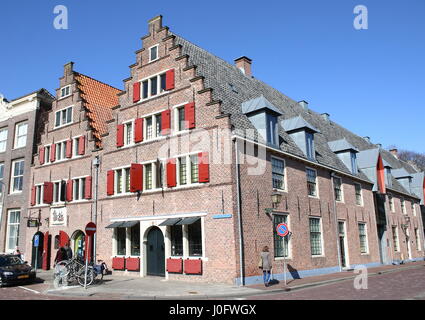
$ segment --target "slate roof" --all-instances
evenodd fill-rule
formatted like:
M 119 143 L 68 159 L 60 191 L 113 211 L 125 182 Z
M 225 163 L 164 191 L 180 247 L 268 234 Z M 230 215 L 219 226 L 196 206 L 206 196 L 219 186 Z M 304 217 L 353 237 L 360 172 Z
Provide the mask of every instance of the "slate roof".
M 336 153 L 339 152 L 343 151 L 352 150 L 358 152 L 359 150 L 348 142 L 345 138 L 339 140 L 328 142 L 328 144 L 331 150 Z
M 260 97 L 246 101 L 242 103 L 242 111 L 244 114 L 248 114 L 254 112 L 256 112 L 262 110 L 267 109 L 277 114 L 282 115 L 282 111 L 277 108 L 267 100 L 264 96 L 260 96 Z
M 112 108 L 118 105 L 119 102 L 117 94 L 121 92 L 120 90 L 87 76 L 80 73 L 74 72 L 83 101 L 83 104 L 86 109 L 86 114 L 89 120 L 89 124 L 92 128 L 93 134 L 96 140 L 96 146 L 100 147 L 103 134 L 107 133 L 107 127 L 106 122 L 112 119 Z
M 321 132 L 305 120 L 300 116 L 298 116 L 293 118 L 284 120 L 281 122 L 282 126 L 286 132 L 296 131 L 297 130 L 305 128 L 309 129 L 314 132 L 319 133 Z
M 242 104 L 247 101 L 263 97 L 275 107 L 281 110 L 282 114 L 279 119 L 280 150 L 308 160 L 305 155 L 294 142 L 282 126 L 282 121 L 299 117 L 319 132 L 315 134 L 315 146 L 317 163 L 336 169 L 352 176 L 351 172 L 331 149 L 328 143 L 344 139 L 347 143 L 359 151 L 358 158 L 359 168 L 363 168 L 376 166 L 378 153 L 382 155 L 383 160 L 394 168 L 404 167 L 409 173 L 414 169 L 406 163 L 402 163 L 389 152 L 372 143 L 366 139 L 355 134 L 327 118 L 310 109 L 302 107 L 299 103 L 263 82 L 253 77 L 246 76 L 235 66 L 201 48 L 179 36 L 171 32 L 175 37 L 175 45 L 182 45 L 182 55 L 188 55 L 189 65 L 195 65 L 197 76 L 204 76 L 205 88 L 212 88 L 213 100 L 221 100 L 221 113 L 229 115 L 235 134 L 264 143 L 263 138 L 256 131 L 253 125 L 242 111 Z M 409 193 L 394 179 L 392 189 L 405 193 Z M 375 183 L 360 170 L 357 176 L 361 179 Z

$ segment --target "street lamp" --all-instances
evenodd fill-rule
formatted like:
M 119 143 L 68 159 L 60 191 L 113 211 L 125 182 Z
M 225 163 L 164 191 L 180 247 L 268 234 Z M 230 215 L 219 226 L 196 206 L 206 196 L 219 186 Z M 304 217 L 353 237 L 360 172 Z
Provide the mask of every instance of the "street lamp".
M 275 192 L 271 195 L 272 203 L 273 208 L 266 208 L 265 210 L 266 214 L 272 214 L 273 210 L 276 209 L 281 201 L 282 197 L 281 193 L 277 192 Z

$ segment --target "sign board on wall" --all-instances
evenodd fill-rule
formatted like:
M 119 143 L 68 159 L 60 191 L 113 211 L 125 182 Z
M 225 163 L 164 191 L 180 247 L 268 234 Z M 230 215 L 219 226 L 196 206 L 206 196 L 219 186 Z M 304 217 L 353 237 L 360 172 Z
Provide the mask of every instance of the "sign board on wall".
M 55 208 L 51 208 L 50 215 L 50 226 L 66 226 L 67 224 L 67 216 L 66 207 L 57 207 Z

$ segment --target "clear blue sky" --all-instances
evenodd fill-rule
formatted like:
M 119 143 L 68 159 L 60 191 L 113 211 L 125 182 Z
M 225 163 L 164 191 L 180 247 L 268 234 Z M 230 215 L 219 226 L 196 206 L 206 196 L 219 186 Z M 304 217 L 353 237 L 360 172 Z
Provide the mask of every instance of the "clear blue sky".
M 307 100 L 314 111 L 330 113 L 333 120 L 362 136 L 370 136 L 373 142 L 425 152 L 424 134 L 425 102 L 425 0 L 409 0 L 403 1 L 351 0 L 207 1 L 151 1 L 123 0 L 119 1 L 81 0 L 2 0 L 0 6 L 0 91 L 10 100 L 43 87 L 54 93 L 66 62 L 74 61 L 76 70 L 122 89 L 122 79 L 129 77 L 129 66 L 135 62 L 135 51 L 141 47 L 141 37 L 147 34 L 147 20 L 159 14 L 163 15 L 164 23 L 174 32 L 233 64 L 234 58 L 245 55 L 253 59 L 253 75 L 296 100 Z M 353 28 L 354 8 L 358 4 L 366 5 L 369 11 L 369 29 L 358 31 Z M 53 26 L 54 15 L 53 10 L 56 5 L 66 5 L 69 11 L 69 30 L 56 30 Z

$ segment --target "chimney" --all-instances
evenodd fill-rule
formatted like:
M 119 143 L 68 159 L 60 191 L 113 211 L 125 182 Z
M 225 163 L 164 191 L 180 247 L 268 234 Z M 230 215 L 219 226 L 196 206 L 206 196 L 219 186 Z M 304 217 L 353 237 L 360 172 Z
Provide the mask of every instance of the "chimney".
M 389 150 L 392 155 L 396 158 L 398 159 L 398 149 L 394 148 L 394 149 Z
M 322 113 L 321 115 L 324 120 L 328 122 L 329 122 L 330 118 L 330 114 L 326 113 Z
M 369 136 L 365 136 L 364 139 L 369 143 L 371 143 L 370 137 Z
M 64 76 L 71 76 L 73 72 L 73 68 L 74 62 L 71 61 L 64 65 Z
M 252 60 L 249 58 L 245 56 L 242 56 L 242 57 L 235 59 L 235 64 L 238 69 L 245 75 L 248 77 L 252 77 L 251 67 L 252 63 Z
M 309 103 L 304 100 L 302 100 L 298 102 L 301 106 L 303 109 L 307 111 L 308 109 L 308 105 Z
M 153 18 L 148 21 L 149 27 L 149 32 L 152 36 L 158 30 L 162 28 L 162 15 L 159 15 Z

